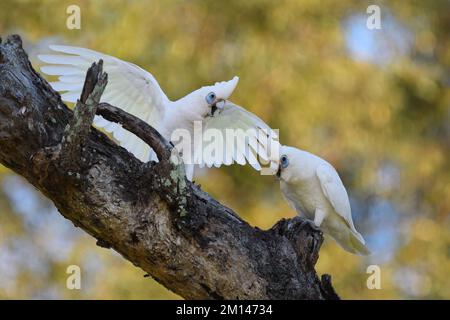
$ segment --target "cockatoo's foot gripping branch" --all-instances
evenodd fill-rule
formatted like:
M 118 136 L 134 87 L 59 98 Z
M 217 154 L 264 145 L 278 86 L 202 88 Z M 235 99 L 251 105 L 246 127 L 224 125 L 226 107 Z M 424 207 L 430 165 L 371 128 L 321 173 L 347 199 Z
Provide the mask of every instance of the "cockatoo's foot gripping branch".
M 169 289 L 188 299 L 338 299 L 331 285 L 330 276 L 317 277 L 314 268 L 323 239 L 321 233 L 312 229 L 299 217 L 282 220 L 266 232 L 250 226 L 236 214 L 213 199 L 194 184 L 185 179 L 182 166 L 173 161 L 171 145 L 146 123 L 112 106 L 98 103 L 107 82 L 107 76 L 102 69 L 102 62 L 94 64 L 88 72 L 83 92 L 73 112 L 62 103 L 60 97 L 32 67 L 22 47 L 20 37 L 12 36 L 0 45 L 0 162 L 24 177 L 45 195 L 52 200 L 62 215 L 97 239 L 100 246 L 114 249 Z M 150 145 L 158 155 L 160 162 L 143 164 L 100 132 L 90 126 L 96 113 L 111 121 L 120 123 Z

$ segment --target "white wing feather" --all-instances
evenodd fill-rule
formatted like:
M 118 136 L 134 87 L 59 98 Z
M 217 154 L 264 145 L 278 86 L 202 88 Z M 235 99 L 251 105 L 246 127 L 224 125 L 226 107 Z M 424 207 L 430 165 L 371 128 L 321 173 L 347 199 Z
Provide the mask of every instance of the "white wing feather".
M 270 143 L 278 143 L 278 136 L 267 124 L 255 115 L 251 113 L 239 106 L 227 101 L 222 109 L 218 109 L 213 116 L 204 118 L 203 126 L 203 130 L 215 129 L 220 131 L 225 141 L 224 152 L 224 156 L 219 159 L 217 157 L 203 158 L 203 165 L 210 167 L 213 165 L 219 167 L 224 164 L 229 165 L 234 162 L 243 165 L 247 162 L 256 170 L 261 170 L 261 166 L 258 160 L 258 156 L 265 161 L 269 159 L 268 153 L 270 149 Z M 227 139 L 227 129 L 231 129 L 236 134 L 234 139 Z M 207 145 L 203 143 L 203 149 Z
M 331 165 L 325 163 L 318 166 L 316 170 L 316 174 L 318 178 L 323 192 L 326 197 L 330 202 L 336 212 L 341 216 L 342 216 L 352 230 L 356 230 L 352 220 L 351 209 L 347 192 L 337 172 Z
M 137 66 L 114 57 L 91 50 L 78 47 L 55 45 L 51 45 L 49 49 L 63 54 L 38 55 L 39 59 L 46 63 L 51 64 L 41 67 L 42 72 L 49 75 L 59 76 L 58 81 L 50 83 L 55 90 L 64 92 L 61 97 L 64 101 L 75 103 L 80 96 L 84 82 L 87 69 L 95 62 L 102 58 L 104 65 L 104 69 L 108 76 L 108 84 L 100 102 L 107 102 L 136 116 L 158 129 L 163 120 L 166 107 L 169 101 L 154 77 L 148 72 Z M 114 138 L 124 147 L 142 161 L 147 162 L 154 154 L 149 146 L 133 134 L 125 130 L 119 125 L 111 123 L 100 117 L 96 116 L 94 124 L 113 134 Z

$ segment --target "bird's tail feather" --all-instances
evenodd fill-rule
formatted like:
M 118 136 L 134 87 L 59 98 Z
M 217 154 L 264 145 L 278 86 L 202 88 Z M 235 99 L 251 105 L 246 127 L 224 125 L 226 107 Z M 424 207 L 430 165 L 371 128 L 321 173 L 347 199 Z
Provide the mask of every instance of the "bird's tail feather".
M 370 251 L 365 244 L 365 242 L 362 236 L 355 230 L 356 231 L 351 230 L 349 233 L 349 240 L 350 247 L 348 251 L 360 255 L 368 255 L 371 253 Z
M 341 230 L 340 232 L 330 232 L 330 234 L 338 243 L 342 248 L 348 252 L 359 255 L 369 255 L 370 251 L 365 244 L 363 237 L 357 231 L 353 229 L 347 228 L 346 231 Z

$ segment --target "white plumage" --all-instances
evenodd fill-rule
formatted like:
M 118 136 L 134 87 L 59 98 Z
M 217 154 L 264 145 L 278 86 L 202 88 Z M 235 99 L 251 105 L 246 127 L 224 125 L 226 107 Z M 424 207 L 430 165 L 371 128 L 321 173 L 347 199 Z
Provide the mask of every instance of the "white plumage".
M 162 90 L 154 77 L 148 72 L 137 66 L 114 57 L 84 48 L 58 45 L 51 45 L 50 49 L 59 53 L 53 54 L 39 55 L 39 59 L 48 64 L 40 68 L 44 74 L 58 76 L 58 81 L 50 83 L 55 90 L 63 92 L 61 96 L 64 101 L 75 103 L 80 97 L 87 69 L 95 62 L 102 59 L 104 63 L 104 70 L 108 75 L 108 83 L 100 102 L 107 102 L 128 112 L 147 122 L 162 134 L 169 141 L 175 129 L 187 129 L 193 138 L 194 121 L 202 121 L 204 129 L 215 129 L 222 131 L 229 127 L 245 130 L 261 128 L 270 131 L 269 127 L 260 119 L 247 111 L 227 101 L 238 83 L 238 76 L 229 81 L 219 82 L 211 86 L 205 86 L 176 101 L 170 101 Z M 257 155 L 266 160 L 268 139 L 263 139 L 260 135 L 243 133 L 238 136 L 238 143 L 233 147 L 228 143 L 226 147 L 228 158 L 207 157 L 201 161 L 200 165 L 215 166 L 228 165 L 234 163 L 245 164 L 247 160 L 255 169 L 260 170 L 259 162 L 255 160 Z M 100 117 L 96 116 L 94 121 L 95 125 L 111 133 L 118 143 L 142 161 L 157 160 L 156 156 L 148 145 L 131 133 L 122 128 L 119 124 L 111 123 Z M 192 181 L 194 163 L 186 163 L 186 176 Z M 205 98 L 213 92 L 215 99 L 213 103 L 208 103 Z M 223 105 L 216 112 L 212 112 L 212 107 L 217 108 L 219 101 Z M 277 139 L 276 134 L 272 132 L 272 138 Z M 254 148 L 257 142 L 260 148 Z
M 363 255 L 370 253 L 365 244 L 363 237 L 358 233 L 353 224 L 351 210 L 347 192 L 336 170 L 326 161 L 310 153 L 292 147 L 281 146 L 281 155 L 277 175 L 280 180 L 280 187 L 284 196 L 292 208 L 300 214 L 304 214 L 308 219 L 313 220 L 315 225 L 331 236 L 347 251 L 358 254 Z

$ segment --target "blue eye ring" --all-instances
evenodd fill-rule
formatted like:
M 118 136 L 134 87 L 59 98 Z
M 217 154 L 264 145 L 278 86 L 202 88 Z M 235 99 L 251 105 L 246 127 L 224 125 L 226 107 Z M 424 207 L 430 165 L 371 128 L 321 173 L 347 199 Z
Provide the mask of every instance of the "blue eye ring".
M 212 105 L 216 100 L 216 94 L 214 92 L 210 92 L 210 94 L 209 92 L 205 99 L 208 104 Z
M 280 159 L 282 169 L 283 168 L 284 168 L 288 167 L 289 163 L 289 159 L 288 159 L 287 155 L 282 155 Z

